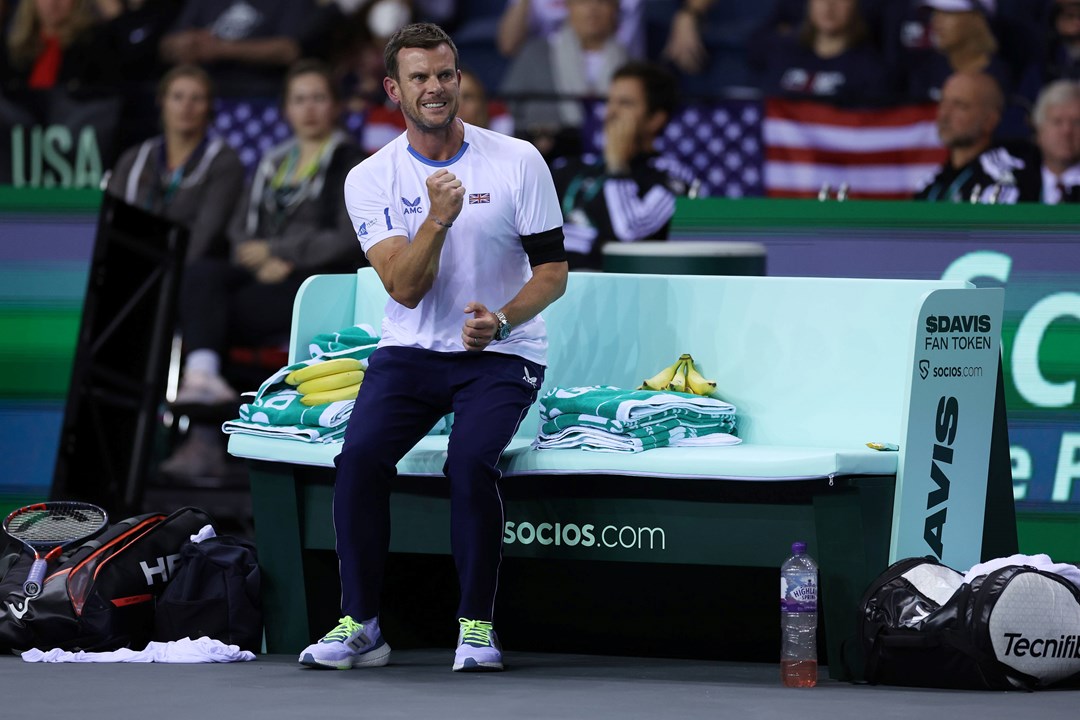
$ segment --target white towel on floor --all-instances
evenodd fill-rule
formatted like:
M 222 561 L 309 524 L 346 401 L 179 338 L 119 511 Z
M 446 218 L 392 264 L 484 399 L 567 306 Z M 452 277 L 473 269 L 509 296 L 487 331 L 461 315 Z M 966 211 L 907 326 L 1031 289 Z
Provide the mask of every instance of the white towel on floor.
M 45 651 L 35 648 L 22 653 L 22 659 L 26 662 L 69 663 L 109 663 L 116 662 L 139 663 L 169 663 L 180 664 L 203 663 L 218 663 L 255 660 L 253 652 L 240 650 L 237 645 L 226 645 L 218 640 L 202 637 L 194 641 L 189 638 L 167 642 L 152 642 L 143 650 L 122 649 L 109 652 L 73 652 L 56 649 Z

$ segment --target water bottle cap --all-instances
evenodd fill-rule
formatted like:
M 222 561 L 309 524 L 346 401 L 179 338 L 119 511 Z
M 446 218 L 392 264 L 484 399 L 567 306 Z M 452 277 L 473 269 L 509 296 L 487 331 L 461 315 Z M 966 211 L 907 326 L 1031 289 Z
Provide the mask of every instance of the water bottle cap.
M 806 546 L 805 542 L 799 541 L 793 543 L 791 548 L 793 555 L 800 555 L 805 554 L 806 550 Z

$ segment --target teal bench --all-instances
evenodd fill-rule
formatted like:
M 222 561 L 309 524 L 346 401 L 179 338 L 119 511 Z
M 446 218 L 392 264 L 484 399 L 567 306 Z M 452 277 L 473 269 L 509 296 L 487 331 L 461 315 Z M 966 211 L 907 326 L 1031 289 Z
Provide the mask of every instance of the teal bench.
M 864 588 L 893 558 L 930 552 L 924 543 L 933 448 L 922 437 L 934 424 L 922 410 L 918 369 L 922 313 L 993 314 L 993 347 L 983 353 L 996 369 L 1001 290 L 977 290 L 962 282 L 571 273 L 565 296 L 543 313 L 549 332 L 549 366 L 544 387 L 607 384 L 631 388 L 687 351 L 705 376 L 717 381 L 719 395 L 736 406 L 742 444 L 729 447 L 656 449 L 637 454 L 531 449 L 539 415 L 535 406 L 501 460 L 507 523 L 504 552 L 509 557 L 769 567 L 779 567 L 794 539 L 805 539 L 821 567 L 821 590 L 829 658 L 839 657 L 841 643 L 853 636 L 856 603 Z M 303 581 L 306 550 L 334 548 L 331 514 L 333 462 L 338 446 L 232 434 L 228 451 L 249 461 L 256 539 L 263 568 L 267 650 L 296 652 L 311 639 Z M 441 475 L 447 437 L 430 434 L 402 460 L 392 506 L 393 552 L 449 553 L 448 501 Z M 945 559 L 957 563 L 982 560 L 984 516 L 1011 510 L 1011 484 L 1002 503 L 986 505 L 990 426 L 970 421 L 965 408 L 965 431 L 956 442 L 967 458 L 948 467 L 955 492 L 940 505 L 952 514 L 936 531 L 947 540 Z M 309 338 L 359 322 L 379 327 L 387 296 L 374 270 L 309 279 L 296 296 L 290 360 L 302 359 Z M 966 379 L 954 381 L 958 389 L 994 408 L 994 377 L 976 387 Z M 866 447 L 869 440 L 897 443 L 901 452 L 879 452 Z M 834 678 L 849 673 L 833 663 Z

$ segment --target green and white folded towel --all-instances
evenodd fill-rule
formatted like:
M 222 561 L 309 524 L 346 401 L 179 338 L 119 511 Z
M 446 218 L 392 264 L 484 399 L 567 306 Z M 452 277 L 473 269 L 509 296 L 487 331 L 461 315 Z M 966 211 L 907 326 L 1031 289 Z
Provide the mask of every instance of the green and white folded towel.
M 375 350 L 379 340 L 369 326 L 355 326 L 333 333 L 320 334 L 314 337 L 309 345 L 311 358 L 281 368 L 263 382 L 251 402 L 241 405 L 239 419 L 225 422 L 221 428 L 227 434 L 242 433 L 276 437 L 288 437 L 307 442 L 332 442 L 341 441 L 354 404 L 353 400 L 337 401 L 314 406 L 303 405 L 296 389 L 285 382 L 285 377 L 291 372 L 317 363 L 340 358 L 355 358 L 366 366 L 366 360 Z
M 575 447 L 587 450 L 617 452 L 640 452 L 654 447 L 732 445 L 741 442 L 736 436 L 735 406 L 720 400 L 686 393 L 640 390 L 627 390 L 610 386 L 584 386 L 567 388 L 555 388 L 540 400 L 541 427 L 533 446 L 537 448 L 562 448 Z
M 671 411 L 680 411 L 685 414 L 696 413 L 704 417 L 734 418 L 735 412 L 734 406 L 719 399 L 672 391 L 628 390 L 610 386 L 582 386 L 566 388 L 556 387 L 541 400 L 541 414 L 545 419 L 567 413 L 589 414 L 623 422 L 627 422 Z
M 693 428 L 679 427 L 661 429 L 646 435 L 630 435 L 619 433 L 613 433 L 591 428 L 569 428 L 556 433 L 539 437 L 533 446 L 539 449 L 548 448 L 579 448 L 585 450 L 601 452 L 639 452 L 658 447 L 671 447 L 690 446 L 699 447 L 733 445 L 740 442 L 739 438 L 727 433 L 716 432 L 698 436 Z
M 370 325 L 361 324 L 330 333 L 317 334 L 309 344 L 309 353 L 313 359 L 327 354 L 350 350 L 361 347 L 367 347 L 373 343 L 377 344 L 379 339 Z M 335 357 L 351 357 L 349 354 Z M 369 352 L 362 357 L 366 357 L 371 353 Z

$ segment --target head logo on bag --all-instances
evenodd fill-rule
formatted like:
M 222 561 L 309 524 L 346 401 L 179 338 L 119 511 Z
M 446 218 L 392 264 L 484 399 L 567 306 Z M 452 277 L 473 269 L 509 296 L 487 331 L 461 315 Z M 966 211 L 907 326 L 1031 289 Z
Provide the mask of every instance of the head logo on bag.
M 28 611 L 29 607 L 30 599 L 23 597 L 20 603 L 16 604 L 10 601 L 5 602 L 9 615 L 17 621 L 21 621 Z

